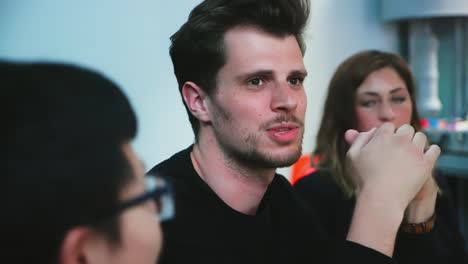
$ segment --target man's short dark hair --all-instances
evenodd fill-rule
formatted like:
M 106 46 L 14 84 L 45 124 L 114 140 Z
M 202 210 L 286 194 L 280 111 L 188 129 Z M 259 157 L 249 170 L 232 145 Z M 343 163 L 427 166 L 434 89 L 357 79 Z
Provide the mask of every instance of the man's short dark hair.
M 224 34 L 229 30 L 238 26 L 252 26 L 271 34 L 279 36 L 295 35 L 303 55 L 305 51 L 305 45 L 303 39 L 303 32 L 308 19 L 309 11 L 309 2 L 305 0 L 205 0 L 192 10 L 186 23 L 171 37 L 172 43 L 169 51 L 173 62 L 175 74 L 181 91 L 183 84 L 188 81 L 192 81 L 201 87 L 208 95 L 212 95 L 216 87 L 216 77 L 219 70 L 225 63 Z M 196 139 L 198 136 L 199 122 L 191 113 L 184 102 Z
M 2 87 L 2 127 L 7 130 L 2 131 L 2 155 L 6 156 L 3 160 L 7 169 L 2 176 L 2 225 L 1 238 L 14 258 L 14 263 L 55 263 L 60 246 L 66 232 L 76 226 L 89 226 L 105 235 L 113 242 L 119 242 L 119 227 L 117 217 L 111 217 L 113 208 L 117 206 L 122 187 L 133 178 L 130 165 L 122 149 L 122 145 L 133 138 L 137 130 L 136 117 L 126 97 L 114 83 L 97 73 L 78 67 L 69 65 L 44 63 L 20 64 L 0 61 L 0 87 Z

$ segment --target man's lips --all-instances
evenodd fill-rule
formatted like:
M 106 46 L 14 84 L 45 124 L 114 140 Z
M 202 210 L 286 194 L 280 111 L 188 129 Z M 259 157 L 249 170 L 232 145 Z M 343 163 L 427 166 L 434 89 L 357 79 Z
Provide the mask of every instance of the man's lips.
M 274 125 L 268 128 L 267 129 L 268 134 L 273 140 L 281 143 L 285 143 L 293 141 L 297 136 L 299 132 L 299 130 L 301 126 L 297 124 L 291 123 L 288 123 L 284 124 Z
M 271 126 L 266 129 L 269 131 L 285 131 L 293 129 L 296 129 L 300 127 L 300 125 L 291 123 L 287 123 L 285 124 L 280 124 Z

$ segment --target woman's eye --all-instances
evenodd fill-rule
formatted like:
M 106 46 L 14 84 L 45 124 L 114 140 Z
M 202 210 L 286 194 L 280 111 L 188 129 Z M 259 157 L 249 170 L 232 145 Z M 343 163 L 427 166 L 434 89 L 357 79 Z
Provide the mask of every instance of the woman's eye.
M 360 105 L 364 107 L 371 107 L 375 105 L 376 105 L 376 101 L 370 100 L 366 101 L 361 101 Z
M 402 103 L 406 101 L 406 97 L 395 97 L 391 99 L 393 100 L 391 101 L 398 103 Z

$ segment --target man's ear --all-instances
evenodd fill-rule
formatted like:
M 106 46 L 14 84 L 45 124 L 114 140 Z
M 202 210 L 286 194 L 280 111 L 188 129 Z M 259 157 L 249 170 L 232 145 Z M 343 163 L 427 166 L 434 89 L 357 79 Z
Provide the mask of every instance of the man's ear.
M 182 87 L 182 95 L 186 105 L 191 113 L 198 119 L 202 122 L 206 122 L 210 121 L 210 117 L 209 110 L 207 107 L 207 101 L 208 97 L 204 90 L 196 84 L 192 82 L 186 82 Z
M 92 251 L 99 250 L 96 241 L 96 236 L 93 231 L 86 227 L 75 227 L 66 233 L 61 245 L 59 255 L 59 263 L 68 264 L 89 264 L 93 263 L 92 258 L 94 254 Z

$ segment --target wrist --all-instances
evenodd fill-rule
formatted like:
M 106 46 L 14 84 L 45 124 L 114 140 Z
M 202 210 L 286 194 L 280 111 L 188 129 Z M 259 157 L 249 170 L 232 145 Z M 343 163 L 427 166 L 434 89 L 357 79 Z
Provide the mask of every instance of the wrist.
M 423 222 L 417 223 L 411 223 L 404 219 L 400 227 L 401 230 L 407 233 L 414 234 L 424 234 L 428 233 L 432 231 L 435 225 L 436 217 L 436 213 L 434 212 L 432 216 L 430 218 Z
M 394 244 L 399 227 L 403 218 L 404 208 L 394 203 L 388 203 L 388 199 L 381 199 L 386 196 L 378 195 L 373 192 L 362 190 L 356 199 L 356 204 L 352 221 L 348 234 L 347 239 L 378 251 L 390 257 L 393 255 Z
M 405 211 L 404 216 L 404 220 L 408 223 L 420 223 L 428 221 L 434 214 L 437 196 L 437 190 L 422 199 L 413 200 L 408 206 Z
M 401 201 L 401 203 L 397 201 L 391 196 L 379 191 L 374 191 L 375 189 L 368 188 L 370 189 L 363 189 L 356 198 L 356 209 L 364 210 L 368 212 L 369 216 L 379 222 L 384 223 L 388 226 L 395 227 L 398 229 L 403 219 L 406 206 Z
M 376 210 L 386 211 L 388 215 L 395 216 L 402 216 L 398 223 L 401 223 L 402 218 L 403 220 L 404 213 L 408 206 L 408 203 L 403 200 L 405 199 L 397 199 L 401 197 L 394 193 L 390 193 L 386 190 L 379 189 L 374 186 L 364 186 L 356 196 L 356 203 L 361 203 L 369 205 L 367 206 L 372 206 Z

